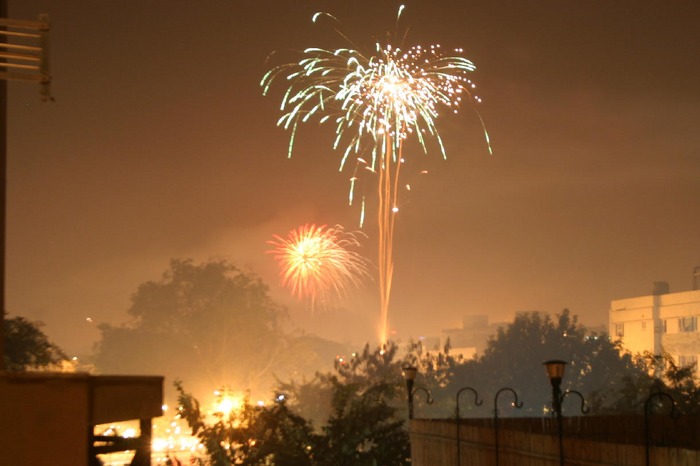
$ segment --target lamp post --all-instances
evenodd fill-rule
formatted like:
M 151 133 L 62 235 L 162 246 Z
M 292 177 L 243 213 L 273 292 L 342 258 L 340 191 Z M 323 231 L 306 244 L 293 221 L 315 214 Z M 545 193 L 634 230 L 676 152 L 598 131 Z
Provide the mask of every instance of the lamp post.
M 582 414 L 586 414 L 589 410 L 585 406 L 585 401 L 582 394 L 575 390 L 568 390 L 563 393 L 561 391 L 561 384 L 564 374 L 566 362 L 562 360 L 549 360 L 544 362 L 549 379 L 552 386 L 552 398 L 553 408 L 556 414 L 558 427 L 559 446 L 560 454 L 560 466 L 564 466 L 563 430 L 563 425 L 562 404 L 565 397 L 571 394 L 577 395 L 581 400 L 581 410 Z
M 518 400 L 518 396 L 514 389 L 508 387 L 504 387 L 497 391 L 494 397 L 494 422 L 495 448 L 496 466 L 500 465 L 499 464 L 499 425 L 498 421 L 499 417 L 498 404 L 498 400 L 501 393 L 507 391 L 511 392 L 514 398 L 514 400 L 511 405 L 516 408 L 521 408 L 523 404 Z
M 671 403 L 671 409 L 670 416 L 675 420 L 678 416 L 675 401 L 672 396 L 664 392 L 654 392 L 646 400 L 644 406 L 644 418 L 645 440 L 645 462 L 646 466 L 650 466 L 650 447 L 649 418 L 651 411 L 652 405 L 651 403 L 654 398 L 667 398 Z
M 417 374 L 417 368 L 413 366 L 404 366 L 402 369 L 402 373 L 406 383 L 408 407 L 408 418 L 413 420 L 414 410 L 414 405 L 413 400 L 415 392 L 422 391 L 426 394 L 427 398 L 426 400 L 427 404 L 432 404 L 433 400 L 429 390 L 423 387 L 414 387 L 415 378 Z
M 457 438 L 457 465 L 459 466 L 461 463 L 461 452 L 460 429 L 460 403 L 459 405 L 460 396 L 463 392 L 468 391 L 472 392 L 474 396 L 474 404 L 477 406 L 483 405 L 483 401 L 479 399 L 478 394 L 474 388 L 470 387 L 464 387 L 459 389 L 456 395 L 456 403 L 455 412 L 456 416 Z
M 552 396 L 553 408 L 558 415 L 561 413 L 561 383 L 565 372 L 566 362 L 562 360 L 549 360 L 542 363 L 545 365 L 548 377 L 549 377 L 552 388 Z

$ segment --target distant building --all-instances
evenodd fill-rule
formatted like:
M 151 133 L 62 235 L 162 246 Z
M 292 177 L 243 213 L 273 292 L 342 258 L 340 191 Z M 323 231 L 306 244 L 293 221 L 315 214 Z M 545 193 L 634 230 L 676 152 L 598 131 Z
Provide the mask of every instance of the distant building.
M 696 362 L 700 356 L 700 329 L 697 324 L 700 317 L 700 267 L 696 267 L 693 276 L 693 290 L 671 294 L 668 282 L 655 282 L 651 295 L 612 301 L 609 312 L 609 331 L 611 336 L 620 338 L 625 349 L 632 353 L 648 351 L 658 355 L 666 352 L 673 356 L 678 364 L 685 365 Z
M 441 345 L 441 340 L 439 336 L 420 336 L 419 340 L 423 346 L 423 348 L 429 351 L 440 351 L 444 348 Z
M 431 346 L 424 343 L 424 348 L 442 350 L 449 341 L 450 347 L 450 353 L 454 355 L 460 355 L 469 359 L 473 358 L 478 354 L 482 354 L 486 348 L 490 338 L 496 337 L 500 328 L 507 328 L 513 321 L 503 322 L 490 322 L 488 316 L 484 315 L 463 316 L 461 328 L 450 328 L 442 330 L 442 333 L 437 343 L 434 337 L 430 338 Z M 594 327 L 585 327 L 586 334 L 601 334 L 607 331 L 607 326 L 602 325 Z M 523 313 L 536 313 L 540 311 L 519 311 L 518 314 Z
M 462 328 L 457 328 L 443 329 L 440 341 L 440 347 L 444 348 L 449 339 L 451 354 L 457 355 L 460 354 L 466 358 L 474 358 L 477 353 L 482 354 L 490 337 L 495 336 L 499 328 L 507 325 L 507 323 L 490 323 L 487 315 L 475 315 L 473 316 L 464 316 L 462 319 Z

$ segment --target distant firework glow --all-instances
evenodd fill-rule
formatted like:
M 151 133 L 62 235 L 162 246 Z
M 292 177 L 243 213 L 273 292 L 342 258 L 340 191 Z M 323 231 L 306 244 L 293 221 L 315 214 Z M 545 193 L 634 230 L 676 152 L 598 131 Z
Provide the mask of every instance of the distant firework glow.
M 471 61 L 460 56 L 462 49 L 454 49 L 454 55 L 443 55 L 439 44 L 427 47 L 415 46 L 403 50 L 397 27 L 394 40 L 398 45 L 377 43 L 373 54 L 367 55 L 352 48 L 333 49 L 307 48 L 300 61 L 277 66 L 266 73 L 260 83 L 266 95 L 276 78 L 285 79 L 288 85 L 281 102 L 282 115 L 277 124 L 291 132 L 288 156 L 291 156 L 299 124 L 315 119 L 322 123 L 330 121 L 335 124 L 336 137 L 332 148 L 342 151 L 340 170 L 345 167 L 349 159 L 356 159 L 356 174 L 351 178 L 349 200 L 353 204 L 357 167 L 363 166 L 377 176 L 378 274 L 381 314 L 379 336 L 382 343 L 386 343 L 389 305 L 393 273 L 393 243 L 396 215 L 399 211 L 400 169 L 403 162 L 403 143 L 410 137 L 416 138 L 424 152 L 428 153 L 428 141 L 434 141 L 445 159 L 446 150 L 435 123 L 442 110 L 457 113 L 464 103 L 474 106 L 481 100 L 474 94 L 475 85 L 468 77 L 476 68 Z M 480 115 L 476 112 L 482 127 L 489 153 L 491 153 L 489 138 Z M 337 19 L 325 13 L 316 13 L 313 18 L 314 24 L 323 18 Z M 403 11 L 403 5 L 398 11 L 397 26 Z M 364 219 L 364 197 L 360 219 Z M 360 156 L 372 154 L 367 162 Z M 351 44 L 350 40 L 339 31 L 340 36 Z
M 274 240 L 267 242 L 274 247 L 267 252 L 273 254 L 279 265 L 282 284 L 300 299 L 308 299 L 313 307 L 327 305 L 347 296 L 348 289 L 359 285 L 370 276 L 365 258 L 353 249 L 360 246 L 356 233 L 345 232 L 342 226 L 338 225 L 333 228 L 311 224 L 301 226 L 297 229 L 290 231 L 286 239 L 274 234 Z

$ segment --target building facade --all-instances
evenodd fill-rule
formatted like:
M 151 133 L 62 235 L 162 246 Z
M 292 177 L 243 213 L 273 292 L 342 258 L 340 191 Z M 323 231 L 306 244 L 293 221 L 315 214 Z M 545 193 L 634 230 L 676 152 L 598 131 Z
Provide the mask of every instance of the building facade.
M 449 340 L 451 350 L 451 354 L 456 355 L 460 354 L 465 358 L 470 359 L 475 358 L 477 354 L 483 353 L 490 337 L 495 336 L 499 328 L 507 326 L 507 322 L 490 322 L 488 315 L 470 315 L 462 317 L 462 327 L 443 329 L 440 339 L 440 348 L 444 348 Z
M 614 338 L 620 338 L 624 348 L 632 353 L 640 353 L 646 351 L 659 355 L 665 352 L 670 354 L 678 364 L 685 365 L 698 362 L 700 355 L 700 328 L 697 323 L 700 318 L 700 290 L 696 279 L 694 290 L 682 292 L 671 293 L 666 282 L 656 282 L 651 295 L 612 301 L 609 312 L 609 333 Z M 700 268 L 696 268 L 695 278 Z

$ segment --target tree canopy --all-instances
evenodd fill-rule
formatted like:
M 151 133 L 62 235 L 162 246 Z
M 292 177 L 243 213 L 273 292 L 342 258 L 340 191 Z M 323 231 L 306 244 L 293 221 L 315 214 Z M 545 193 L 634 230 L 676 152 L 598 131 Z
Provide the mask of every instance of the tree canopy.
M 310 351 L 315 346 L 312 338 L 292 339 L 283 333 L 281 323 L 286 317 L 286 310 L 270 298 L 267 285 L 251 272 L 244 272 L 226 261 L 210 261 L 197 265 L 191 260 L 172 260 L 169 268 L 159 280 L 143 283 L 132 296 L 128 314 L 131 320 L 119 326 L 100 324 L 102 337 L 96 347 L 96 366 L 101 372 L 138 374 L 149 373 L 162 374 L 173 379 L 182 379 L 198 389 L 210 390 L 225 385 L 251 389 L 267 390 L 274 382 L 274 376 L 284 377 L 298 368 L 299 364 L 294 362 L 292 353 Z
M 491 392 L 507 386 L 514 388 L 525 403 L 522 412 L 528 415 L 537 415 L 546 410 L 550 403 L 551 386 L 543 365 L 545 361 L 555 359 L 567 361 L 565 376 L 562 383 L 562 390 L 574 389 L 586 395 L 594 393 L 616 393 L 621 389 L 624 375 L 637 374 L 640 369 L 630 354 L 621 352 L 619 342 L 612 341 L 606 334 L 589 333 L 569 310 L 565 309 L 553 317 L 537 312 L 518 313 L 511 324 L 500 329 L 488 343 L 484 353 L 478 360 L 482 377 Z M 603 402 L 610 397 L 600 397 L 598 401 Z
M 196 399 L 184 390 L 181 383 L 177 384 L 181 413 L 207 450 L 208 459 L 213 466 L 246 465 L 324 466 L 350 465 L 363 466 L 406 466 L 409 461 L 408 434 L 404 427 L 405 397 L 400 372 L 401 363 L 396 358 L 397 346 L 390 343 L 386 349 L 370 351 L 368 345 L 362 353 L 354 354 L 349 360 L 337 359 L 334 371 L 318 375 L 312 382 L 301 384 L 282 384 L 280 395 L 272 405 L 254 406 L 247 401 L 242 408 L 227 415 L 219 414 L 208 420 Z M 308 408 L 321 403 L 328 405 L 323 418 L 318 425 L 304 415 Z
M 646 399 L 654 392 L 661 390 L 671 394 L 685 413 L 697 411 L 697 402 L 700 398 L 693 366 L 683 367 L 676 365 L 671 356 L 633 355 L 624 351 L 619 340 L 612 340 L 608 335 L 589 332 L 567 308 L 560 313 L 553 316 L 538 312 L 518 313 L 513 322 L 500 328 L 490 339 L 483 353 L 469 360 L 450 354 L 449 346 L 444 352 L 425 352 L 420 345 L 414 345 L 410 356 L 421 374 L 421 381 L 433 394 L 436 403 L 426 409 L 426 415 L 432 417 L 453 416 L 456 410 L 456 395 L 462 387 L 470 387 L 476 390 L 483 404 L 478 406 L 475 399 L 468 400 L 466 396 L 460 402 L 460 410 L 464 416 L 488 417 L 493 414 L 494 395 L 504 387 L 515 391 L 523 405 L 521 409 L 509 409 L 506 416 L 540 416 L 551 412 L 551 385 L 543 365 L 546 360 L 558 359 L 567 362 L 561 390 L 576 390 L 583 395 L 591 412 L 600 414 L 641 413 Z M 563 409 L 579 410 L 577 403 L 569 401 L 562 405 Z M 505 410 L 505 400 L 499 409 Z
M 318 374 L 310 381 L 280 383 L 278 390 L 285 395 L 283 403 L 270 407 L 248 407 L 234 418 L 208 425 L 195 400 L 180 389 L 183 413 L 208 450 L 212 464 L 329 466 L 338 464 L 404 466 L 408 456 L 408 436 L 405 426 L 407 410 L 406 386 L 400 369 L 408 364 L 418 367 L 414 396 L 415 418 L 449 418 L 455 416 L 458 401 L 461 417 L 492 417 L 496 408 L 502 417 L 526 416 L 535 417 L 551 415 L 551 386 L 542 362 L 552 358 L 568 362 L 562 388 L 581 392 L 592 414 L 632 413 L 641 414 L 647 399 L 658 390 L 670 394 L 682 413 L 696 412 L 700 395 L 694 376 L 694 368 L 677 366 L 669 355 L 631 355 L 621 350 L 619 341 L 613 341 L 605 334 L 589 333 L 567 309 L 554 316 L 535 312 L 518 314 L 512 323 L 503 327 L 491 338 L 484 353 L 472 360 L 451 354 L 449 344 L 441 351 L 426 351 L 420 343 L 410 343 L 403 353 L 394 342 L 373 350 L 367 345 L 362 352 L 335 359 L 335 371 Z M 522 409 L 508 408 L 515 400 L 510 395 L 495 407 L 502 389 L 511 389 L 522 404 Z M 476 392 L 459 399 L 459 392 L 472 387 Z M 580 407 L 577 401 L 564 403 L 564 410 Z
M 32 322 L 20 316 L 4 320 L 5 343 L 4 352 L 4 362 L 6 370 L 12 372 L 46 368 L 50 368 L 58 365 L 67 358 L 62 350 L 48 339 L 40 328 L 44 325 L 40 322 Z

